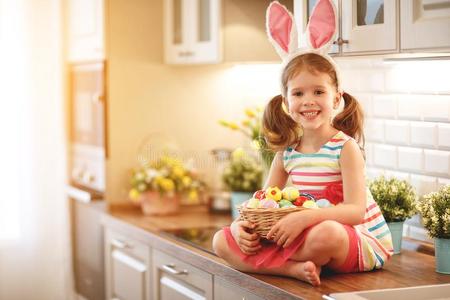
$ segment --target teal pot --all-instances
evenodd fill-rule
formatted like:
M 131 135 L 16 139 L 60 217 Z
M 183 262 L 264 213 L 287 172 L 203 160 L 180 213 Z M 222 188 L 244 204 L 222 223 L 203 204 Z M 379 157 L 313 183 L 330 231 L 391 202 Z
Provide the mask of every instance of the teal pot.
M 402 221 L 400 222 L 391 222 L 387 223 L 388 226 L 391 233 L 393 244 L 394 254 L 398 254 L 401 252 L 401 248 L 403 233 L 403 226 L 404 222 Z
M 238 210 L 237 211 L 237 206 L 238 206 L 247 200 L 253 197 L 253 193 L 243 192 L 231 192 L 232 215 L 233 219 L 234 220 L 240 216 Z
M 435 250 L 436 268 L 436 272 L 444 274 L 450 274 L 450 239 L 442 238 L 435 238 Z

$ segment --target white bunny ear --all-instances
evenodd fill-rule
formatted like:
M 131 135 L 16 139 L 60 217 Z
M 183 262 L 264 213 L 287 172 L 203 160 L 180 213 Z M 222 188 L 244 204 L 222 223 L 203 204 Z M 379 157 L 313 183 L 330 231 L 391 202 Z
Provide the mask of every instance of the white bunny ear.
M 298 45 L 298 38 L 294 20 L 292 14 L 288 11 L 286 7 L 282 5 L 277 1 L 273 1 L 269 6 L 266 12 L 266 29 L 268 36 L 270 42 L 274 45 L 275 49 L 282 59 L 286 57 L 297 49 Z
M 307 40 L 311 48 L 315 49 L 319 49 L 324 54 L 328 53 L 328 51 L 334 40 L 337 30 L 337 19 L 336 9 L 333 0 L 319 0 L 313 10 L 306 30 Z

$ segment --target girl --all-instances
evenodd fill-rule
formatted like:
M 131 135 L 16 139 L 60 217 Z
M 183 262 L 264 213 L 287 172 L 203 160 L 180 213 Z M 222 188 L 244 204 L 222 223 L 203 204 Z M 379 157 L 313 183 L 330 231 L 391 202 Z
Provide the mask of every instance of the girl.
M 241 271 L 288 276 L 308 282 L 315 286 L 320 284 L 320 274 L 323 267 L 342 273 L 364 271 L 380 268 L 393 252 L 390 232 L 377 205 L 365 185 L 365 162 L 359 144 L 364 145 L 362 111 L 356 99 L 341 90 L 338 69 L 332 59 L 326 53 L 334 35 L 335 10 L 330 0 L 320 0 L 312 13 L 307 32 L 312 49 L 297 49 L 291 37 L 297 36 L 288 25 L 294 23 L 289 12 L 277 2 L 270 4 L 267 15 L 269 38 L 284 59 L 281 79 L 282 95 L 274 97 L 267 106 L 264 113 L 263 128 L 267 142 L 277 153 L 273 161 L 265 187 L 274 186 L 283 187 L 289 177 L 294 185 L 301 191 L 312 194 L 316 199 L 325 198 L 338 205 L 328 208 L 314 209 L 291 213 L 278 221 L 269 232 L 266 240 L 261 240 L 256 233 L 252 233 L 253 224 L 246 221 L 235 220 L 231 225 L 216 233 L 212 244 L 216 253 L 235 268 Z M 337 112 L 342 97 L 344 105 L 342 112 Z

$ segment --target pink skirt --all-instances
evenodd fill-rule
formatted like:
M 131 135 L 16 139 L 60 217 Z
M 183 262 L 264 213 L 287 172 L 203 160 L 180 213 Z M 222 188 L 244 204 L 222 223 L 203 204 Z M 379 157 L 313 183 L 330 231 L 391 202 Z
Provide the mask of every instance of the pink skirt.
M 312 227 L 308 228 L 299 235 L 291 244 L 291 245 L 285 248 L 279 246 L 275 243 L 261 238 L 261 243 L 262 247 L 257 254 L 251 255 L 247 255 L 242 252 L 232 235 L 229 227 L 224 227 L 223 229 L 228 245 L 233 252 L 240 257 L 242 261 L 250 265 L 256 269 L 261 268 L 273 268 L 282 266 L 293 254 L 297 252 L 300 247 L 304 242 L 309 232 Z M 357 272 L 358 270 L 358 240 L 359 238 L 352 226 L 343 225 L 347 232 L 349 239 L 349 251 L 344 264 L 340 267 L 333 270 L 340 273 Z

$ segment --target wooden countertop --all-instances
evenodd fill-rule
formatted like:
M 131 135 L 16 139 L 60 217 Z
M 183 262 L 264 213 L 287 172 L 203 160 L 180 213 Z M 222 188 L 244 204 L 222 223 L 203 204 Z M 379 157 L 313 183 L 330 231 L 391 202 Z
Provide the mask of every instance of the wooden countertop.
M 401 254 L 393 256 L 383 269 L 371 272 L 347 274 L 322 275 L 321 280 L 322 284 L 318 287 L 313 287 L 301 281 L 285 277 L 244 273 L 233 269 L 221 258 L 171 238 L 161 235 L 161 230 L 200 227 L 221 227 L 227 225 L 231 222 L 231 217 L 227 215 L 210 214 L 205 207 L 193 207 L 183 209 L 181 213 L 175 216 L 158 217 L 154 216 L 144 216 L 139 209 L 127 207 L 113 207 L 106 210 L 102 222 L 109 227 L 125 232 L 132 238 L 140 240 L 155 248 L 177 257 L 184 261 L 238 285 L 266 299 L 322 299 L 322 295 L 327 295 L 332 293 L 391 288 L 409 287 L 423 285 L 450 283 L 450 275 L 445 275 L 434 272 L 435 264 L 432 247 L 426 244 L 417 243 L 412 240 L 404 240 Z

